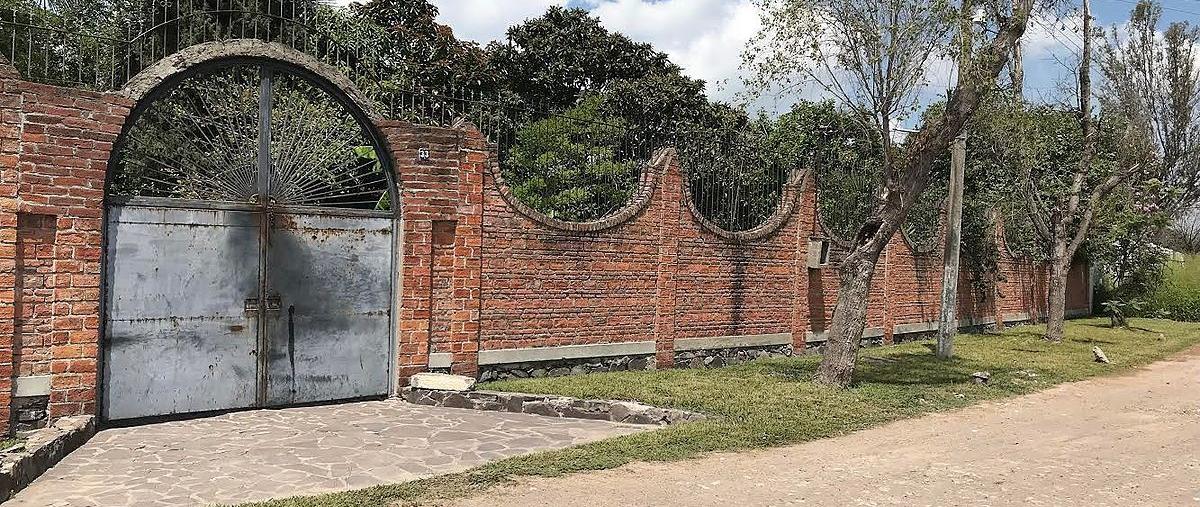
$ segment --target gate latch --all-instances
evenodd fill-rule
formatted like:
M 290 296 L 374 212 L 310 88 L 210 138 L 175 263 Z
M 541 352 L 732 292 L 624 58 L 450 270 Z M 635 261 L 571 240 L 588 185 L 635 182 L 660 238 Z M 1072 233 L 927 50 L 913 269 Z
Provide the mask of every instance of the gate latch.
M 265 310 L 269 312 L 279 312 L 282 308 L 281 296 L 276 295 L 271 297 L 266 300 L 266 305 Z M 244 305 L 244 311 L 247 313 L 256 313 L 260 311 L 261 307 L 259 298 L 250 298 L 245 300 Z

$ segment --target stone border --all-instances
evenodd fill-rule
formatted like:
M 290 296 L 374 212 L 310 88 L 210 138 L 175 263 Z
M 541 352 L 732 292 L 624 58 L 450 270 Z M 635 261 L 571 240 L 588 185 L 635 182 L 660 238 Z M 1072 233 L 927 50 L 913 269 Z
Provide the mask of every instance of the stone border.
M 418 405 L 451 408 L 519 413 L 551 417 L 597 420 L 629 424 L 664 426 L 705 420 L 706 416 L 695 412 L 655 407 L 634 402 L 601 400 L 583 400 L 566 397 L 487 391 L 470 391 L 466 392 L 419 390 L 409 387 L 402 390 L 401 395 L 407 402 Z
M 645 354 L 579 358 L 534 362 L 524 362 L 484 365 L 480 367 L 479 380 L 483 382 L 509 379 L 558 377 L 608 372 L 629 371 L 646 371 L 655 369 L 655 355 L 651 353 Z
M 674 354 L 675 367 L 695 369 L 717 368 L 736 365 L 767 358 L 776 357 L 792 357 L 796 354 L 793 346 L 790 342 L 786 344 L 716 349 L 676 350 Z
M 26 440 L 24 451 L 6 455 L 0 458 L 0 502 L 9 499 L 18 491 L 24 488 L 67 455 L 87 442 L 95 433 L 95 418 L 91 416 L 62 417 L 50 427 L 32 432 Z

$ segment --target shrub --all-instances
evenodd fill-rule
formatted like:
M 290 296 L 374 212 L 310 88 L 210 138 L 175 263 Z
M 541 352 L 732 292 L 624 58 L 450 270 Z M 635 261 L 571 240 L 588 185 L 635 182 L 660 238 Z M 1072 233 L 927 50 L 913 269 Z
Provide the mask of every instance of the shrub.
M 1182 262 L 1170 261 L 1164 282 L 1150 294 L 1143 312 L 1146 316 L 1167 318 L 1180 321 L 1200 322 L 1200 256 L 1190 256 Z

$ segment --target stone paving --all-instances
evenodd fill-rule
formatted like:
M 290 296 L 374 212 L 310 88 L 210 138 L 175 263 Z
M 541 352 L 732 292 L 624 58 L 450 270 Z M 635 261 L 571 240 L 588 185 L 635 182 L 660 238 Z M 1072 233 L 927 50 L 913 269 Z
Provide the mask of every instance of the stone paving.
M 330 406 L 243 412 L 208 418 L 102 431 L 6 504 L 16 507 L 169 506 L 225 504 L 345 490 L 406 481 L 460 471 L 498 459 L 642 431 L 646 428 L 606 422 L 417 406 L 394 400 Z

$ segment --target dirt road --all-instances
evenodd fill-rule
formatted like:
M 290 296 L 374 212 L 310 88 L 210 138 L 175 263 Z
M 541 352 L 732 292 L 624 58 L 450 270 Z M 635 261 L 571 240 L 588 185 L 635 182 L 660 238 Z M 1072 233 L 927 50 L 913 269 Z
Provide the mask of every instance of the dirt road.
M 1133 374 L 1068 385 L 1029 396 L 891 424 L 846 436 L 784 448 L 740 454 L 723 454 L 677 463 L 631 465 L 615 470 L 550 479 L 529 480 L 459 504 L 465 506 L 661 506 L 901 505 L 908 506 L 993 505 L 1052 506 L 1200 506 L 1200 352 L 1199 348 L 1170 361 L 1159 363 Z

